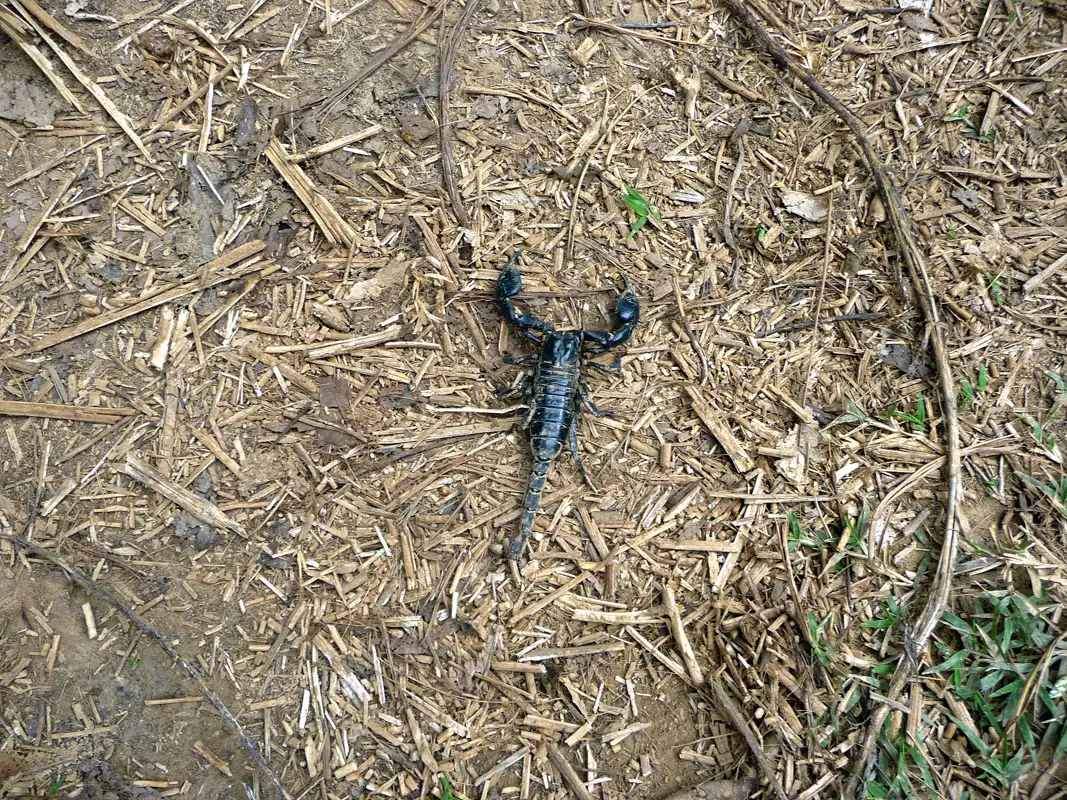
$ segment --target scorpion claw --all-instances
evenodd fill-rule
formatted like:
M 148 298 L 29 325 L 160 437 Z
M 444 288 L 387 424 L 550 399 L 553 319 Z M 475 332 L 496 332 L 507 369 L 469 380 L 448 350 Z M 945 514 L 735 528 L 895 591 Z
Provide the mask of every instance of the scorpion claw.
M 633 290 L 627 277 L 622 275 L 626 287 L 616 302 L 615 313 L 620 325 L 615 331 L 610 333 L 601 331 L 584 331 L 585 338 L 595 344 L 585 352 L 593 355 L 603 353 L 622 344 L 628 340 L 639 323 L 640 313 L 640 305 L 636 294 Z
M 522 288 L 522 281 L 520 272 L 514 265 L 510 264 L 501 272 L 498 282 L 496 292 L 498 301 L 513 297 L 521 292 Z
M 639 302 L 634 292 L 629 289 L 619 297 L 616 306 L 616 314 L 619 320 L 625 324 L 632 323 L 636 323 L 639 313 Z
M 553 326 L 528 314 L 521 314 L 510 299 L 522 291 L 522 280 L 521 275 L 515 264 L 521 251 L 516 251 L 511 257 L 505 267 L 501 272 L 497 283 L 496 298 L 502 314 L 508 322 L 517 327 L 524 337 L 539 343 L 541 338 L 537 335 L 555 332 Z
M 623 273 L 621 276 L 625 286 L 625 290 L 619 297 L 616 304 L 616 314 L 620 322 L 625 324 L 630 323 L 636 324 L 638 320 L 640 307 L 638 299 L 627 276 Z

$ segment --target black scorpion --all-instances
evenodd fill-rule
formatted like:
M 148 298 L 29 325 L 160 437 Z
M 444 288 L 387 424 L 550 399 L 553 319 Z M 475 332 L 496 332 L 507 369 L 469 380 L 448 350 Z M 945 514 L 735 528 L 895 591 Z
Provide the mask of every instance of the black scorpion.
M 584 364 L 609 372 L 617 372 L 621 367 L 621 355 L 610 365 L 587 360 L 587 356 L 602 354 L 628 340 L 639 322 L 639 302 L 624 275 L 626 288 L 616 301 L 615 314 L 621 324 L 613 333 L 594 330 L 557 331 L 552 325 L 527 314 L 519 314 L 511 299 L 522 291 L 522 278 L 515 265 L 521 252 L 513 254 L 498 280 L 496 295 L 502 315 L 526 337 L 539 345 L 539 354 L 516 358 L 504 356 L 505 363 L 524 365 L 535 364 L 534 372 L 526 378 L 524 385 L 529 401 L 529 408 L 522 426 L 530 430 L 533 466 L 525 498 L 518 538 L 509 543 L 509 557 L 518 559 L 532 530 L 551 463 L 561 452 L 566 437 L 583 478 L 590 482 L 578 450 L 577 430 L 582 405 L 596 416 L 610 416 L 609 412 L 600 411 L 588 397 L 588 385 L 580 370 Z

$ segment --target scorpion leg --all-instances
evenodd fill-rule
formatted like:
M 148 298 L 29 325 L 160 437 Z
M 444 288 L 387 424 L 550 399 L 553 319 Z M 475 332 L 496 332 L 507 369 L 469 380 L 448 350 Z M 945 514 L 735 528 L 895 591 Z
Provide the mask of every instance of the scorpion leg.
M 505 353 L 502 357 L 503 362 L 510 365 L 526 366 L 535 363 L 538 358 L 538 354 L 532 354 L 521 356 L 513 356 Z
M 577 433 L 579 422 L 579 414 L 577 408 L 568 433 L 570 449 L 580 472 L 586 484 L 592 488 L 596 489 L 588 474 L 580 454 Z
M 532 421 L 535 409 L 533 398 L 532 385 L 532 376 L 527 376 L 519 386 L 509 388 L 505 391 L 496 393 L 502 399 L 515 399 L 521 396 L 525 399 L 526 408 L 521 421 L 510 428 L 512 432 L 528 429 Z
M 522 291 L 521 274 L 514 265 L 522 251 L 517 251 L 511 258 L 499 277 L 496 292 L 496 296 L 502 315 L 526 337 L 532 341 L 540 343 L 541 339 L 537 334 L 551 333 L 556 330 L 552 325 L 527 314 L 520 314 L 510 299 Z
M 584 338 L 593 341 L 597 346 L 588 349 L 587 353 L 594 354 L 604 353 L 628 340 L 639 322 L 640 308 L 638 299 L 631 287 L 628 279 L 623 276 L 626 288 L 617 300 L 615 314 L 622 326 L 611 333 L 603 331 L 583 331 Z
M 529 400 L 532 390 L 533 373 L 524 373 L 516 385 L 508 386 L 495 391 L 496 396 L 502 399 L 511 399 L 523 396 Z
M 529 428 L 533 420 L 536 408 L 536 405 L 534 401 L 532 389 L 528 386 L 526 390 L 526 394 L 528 407 L 526 412 L 524 415 L 521 427 L 524 430 Z
M 617 373 L 621 371 L 622 363 L 622 354 L 616 354 L 615 360 L 609 364 L 605 364 L 590 360 L 585 362 L 585 365 L 607 373 Z
M 528 386 L 533 379 L 534 373 L 531 371 L 524 373 L 520 373 L 521 377 L 517 387 L 513 386 L 497 391 L 498 396 L 516 395 L 521 391 L 529 391 Z M 538 356 L 537 354 L 532 354 L 520 356 L 514 356 L 506 353 L 502 355 L 503 362 L 508 365 L 529 366 L 536 363 Z
M 512 427 L 512 431 L 528 429 L 531 424 L 534 412 L 533 389 L 534 372 L 524 374 L 518 384 L 496 392 L 497 397 L 510 400 L 524 397 L 527 408 L 521 422 Z
M 590 399 L 588 383 L 584 377 L 580 375 L 579 380 L 580 386 L 579 395 L 581 403 L 591 413 L 598 418 L 613 418 L 614 414 L 612 412 L 599 409 L 594 402 Z
M 513 398 L 518 396 L 524 394 L 528 397 L 531 391 L 531 385 L 534 378 L 534 373 L 532 372 L 520 373 L 521 377 L 517 384 L 496 391 L 496 396 L 503 398 Z M 510 365 L 529 365 L 537 360 L 538 355 L 531 355 L 516 357 L 505 354 L 502 356 L 504 362 Z

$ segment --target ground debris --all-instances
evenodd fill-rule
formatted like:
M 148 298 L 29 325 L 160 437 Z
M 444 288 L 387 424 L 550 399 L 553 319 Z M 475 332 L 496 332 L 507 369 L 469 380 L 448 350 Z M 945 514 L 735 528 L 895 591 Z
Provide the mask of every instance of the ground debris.
M 293 796 L 414 795 L 448 781 L 464 797 L 590 796 L 653 800 L 693 791 L 815 799 L 839 794 L 873 714 L 887 713 L 867 794 L 924 797 L 927 770 L 938 796 L 1040 794 L 1049 745 L 1018 749 L 1028 777 L 1007 788 L 991 760 L 1066 710 L 1055 683 L 981 672 L 984 639 L 1012 647 L 1021 675 L 1060 675 L 1067 565 L 1062 464 L 1067 256 L 1059 80 L 1067 61 L 1056 2 L 880 10 L 869 4 L 744 4 L 860 118 L 871 146 L 900 184 L 926 262 L 957 390 L 965 518 L 948 612 L 921 654 L 928 666 L 886 706 L 886 667 L 900 660 L 937 562 L 947 414 L 897 237 L 852 138 L 798 82 L 782 80 L 720 4 L 630 5 L 509 3 L 174 2 L 157 9 L 71 3 L 74 17 L 25 0 L 0 8 L 9 46 L 0 55 L 0 399 L 0 724 L 0 792 L 17 764 L 13 796 L 114 795 L 237 797 L 263 779 L 195 688 L 126 620 L 2 537 L 20 534 L 115 591 L 206 677 Z M 520 513 L 529 463 L 520 376 L 501 359 L 533 352 L 500 318 L 493 293 L 502 263 L 523 250 L 526 306 L 561 328 L 609 329 L 620 274 L 641 297 L 643 322 L 614 372 L 588 375 L 593 401 L 614 416 L 583 415 L 579 442 L 590 484 L 562 458 L 546 486 L 526 565 L 513 571 L 501 553 Z M 1010 605 L 1014 634 L 992 627 Z M 993 703 L 1000 735 L 974 697 Z
M 134 786 L 130 785 L 104 761 L 97 759 L 92 759 L 81 763 L 79 767 L 84 784 L 86 797 L 92 800 L 161 800 L 161 794 L 153 788 Z

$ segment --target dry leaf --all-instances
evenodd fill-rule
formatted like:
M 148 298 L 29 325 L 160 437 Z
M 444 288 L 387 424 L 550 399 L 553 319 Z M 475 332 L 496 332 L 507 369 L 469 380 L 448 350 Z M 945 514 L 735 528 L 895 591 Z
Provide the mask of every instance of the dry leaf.
M 818 222 L 826 218 L 827 207 L 825 202 L 819 198 L 804 193 L 785 191 L 781 193 L 782 202 L 787 211 L 811 222 Z
M 736 781 L 724 780 L 707 781 L 691 788 L 677 792 L 668 796 L 665 800 L 747 800 L 750 796 L 755 787 L 755 781 L 750 778 L 742 778 Z
M 413 113 L 403 113 L 398 115 L 398 119 L 403 133 L 407 136 L 416 141 L 422 141 L 437 133 L 437 127 L 429 117 L 423 114 Z
M 405 261 L 397 260 L 392 261 L 380 270 L 374 277 L 353 284 L 347 294 L 346 299 L 352 301 L 362 301 L 377 298 L 385 291 L 405 278 L 408 265 Z
M 906 12 L 899 15 L 904 25 L 917 32 L 922 33 L 937 33 L 941 30 L 938 25 L 922 13 L 910 12 Z
M 323 406 L 330 409 L 336 409 L 346 413 L 351 406 L 351 384 L 345 379 L 339 376 L 332 376 L 318 380 L 321 401 Z
M 351 328 L 349 322 L 342 310 L 334 306 L 329 306 L 315 302 L 311 306 L 312 313 L 318 320 L 331 329 L 340 332 L 348 332 Z

